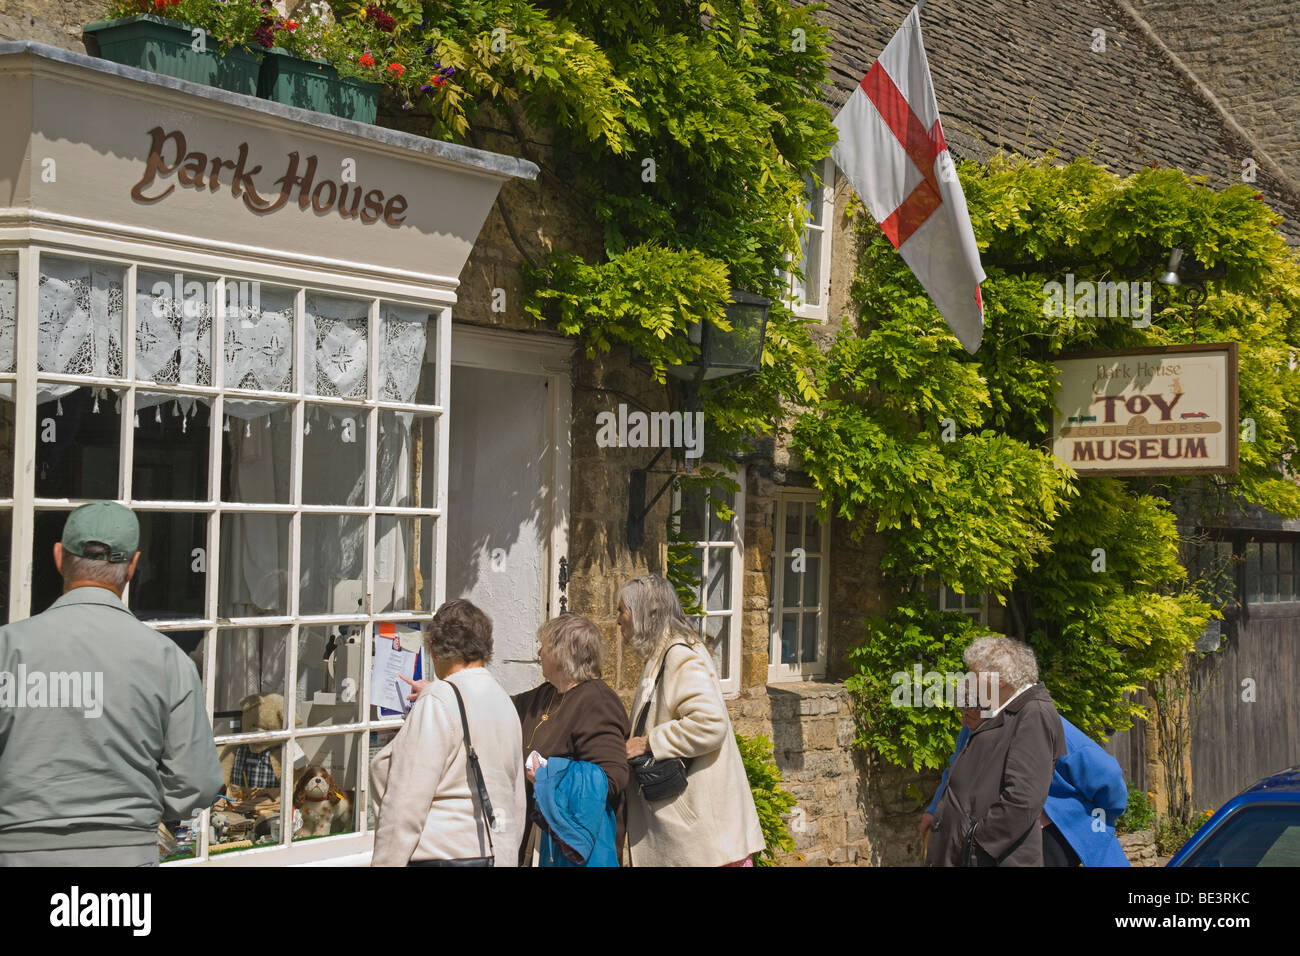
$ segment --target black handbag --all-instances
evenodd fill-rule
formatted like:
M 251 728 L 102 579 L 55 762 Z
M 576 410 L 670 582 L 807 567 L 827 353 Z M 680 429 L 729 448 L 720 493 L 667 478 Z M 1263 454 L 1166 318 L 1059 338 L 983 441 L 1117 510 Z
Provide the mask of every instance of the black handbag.
M 687 784 L 687 771 L 690 765 L 690 758 L 679 757 L 658 759 L 648 752 L 630 759 L 629 763 L 646 799 L 650 801 L 662 801 L 671 799 L 683 793 Z M 633 736 L 638 737 L 643 734 L 652 695 L 642 708 Z M 667 650 L 674 646 L 685 646 L 674 644 L 666 650 L 654 686 L 657 690 L 661 682 L 666 662 Z
M 467 757 L 467 768 L 469 780 L 475 785 L 487 826 L 486 830 L 490 856 L 452 859 L 435 859 L 409 862 L 407 866 L 432 867 L 491 867 L 495 865 L 495 858 L 492 837 L 492 829 L 495 816 L 476 752 L 472 746 L 466 713 L 460 691 L 453 682 L 447 681 L 455 694 L 462 724 Z

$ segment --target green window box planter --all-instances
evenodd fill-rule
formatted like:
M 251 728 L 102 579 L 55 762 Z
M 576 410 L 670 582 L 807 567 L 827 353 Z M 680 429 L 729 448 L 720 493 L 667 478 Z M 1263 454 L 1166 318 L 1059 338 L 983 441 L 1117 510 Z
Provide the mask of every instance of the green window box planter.
M 356 120 L 373 125 L 377 112 L 381 85 L 339 76 L 335 68 L 324 60 L 311 60 L 296 56 L 279 47 L 273 47 L 264 55 L 258 86 L 258 95 L 279 103 Z
M 235 47 L 222 54 L 215 39 L 209 38 L 208 50 L 201 53 L 193 51 L 192 26 L 149 14 L 140 14 L 108 21 L 100 21 L 85 26 L 83 32 L 95 38 L 101 58 L 115 62 L 234 92 L 256 95 L 260 62 L 258 54 Z

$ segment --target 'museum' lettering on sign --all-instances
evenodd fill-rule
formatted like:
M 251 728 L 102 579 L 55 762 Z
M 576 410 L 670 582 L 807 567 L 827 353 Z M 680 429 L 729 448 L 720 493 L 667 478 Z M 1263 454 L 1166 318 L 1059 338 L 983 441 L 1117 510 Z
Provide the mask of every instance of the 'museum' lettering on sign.
M 1078 471 L 1114 474 L 1237 472 L 1237 366 L 1236 343 L 1137 350 L 1125 353 L 1106 352 L 1057 360 L 1058 378 L 1052 434 L 1054 456 Z
M 149 132 L 151 144 L 144 174 L 131 190 L 131 198 L 144 203 L 158 202 L 173 192 L 176 186 L 215 192 L 229 185 L 231 197 L 242 200 L 246 208 L 256 213 L 270 213 L 282 208 L 292 200 L 304 211 L 309 206 L 318 213 L 335 212 L 344 219 L 358 219 L 366 225 L 382 219 L 385 224 L 396 227 L 404 222 L 408 203 L 402 194 L 386 197 L 381 189 L 317 177 L 318 156 L 312 154 L 304 159 L 297 151 L 288 153 L 286 171 L 270 185 L 279 191 L 266 187 L 262 193 L 254 181 L 264 168 L 259 164 L 250 166 L 248 143 L 240 143 L 233 158 L 189 150 L 185 135 L 177 129 L 167 133 L 159 126 Z M 164 186 L 161 181 L 174 174 L 175 181 Z

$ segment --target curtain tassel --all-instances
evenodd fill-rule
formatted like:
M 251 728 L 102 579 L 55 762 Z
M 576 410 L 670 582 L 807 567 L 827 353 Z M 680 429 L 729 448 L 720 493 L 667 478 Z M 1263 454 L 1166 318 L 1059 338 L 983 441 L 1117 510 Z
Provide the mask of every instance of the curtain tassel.
M 230 432 L 230 420 L 229 416 L 225 416 L 223 431 Z
M 56 401 L 56 414 L 61 417 L 63 415 L 63 411 L 61 402 L 61 398 Z
M 245 438 L 251 438 L 251 422 L 246 422 L 245 430 L 244 434 Z
M 155 421 L 162 424 L 161 407 L 160 405 L 155 407 Z

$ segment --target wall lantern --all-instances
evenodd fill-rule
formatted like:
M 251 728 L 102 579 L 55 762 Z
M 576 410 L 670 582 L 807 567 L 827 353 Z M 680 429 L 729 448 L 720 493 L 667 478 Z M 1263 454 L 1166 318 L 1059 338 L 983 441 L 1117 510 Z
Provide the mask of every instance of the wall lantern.
M 1172 291 L 1179 288 L 1183 289 L 1183 299 L 1192 306 L 1192 342 L 1196 344 L 1199 307 L 1207 299 L 1206 280 L 1223 278 L 1226 274 L 1226 266 L 1221 262 L 1212 269 L 1207 268 L 1194 258 L 1184 263 L 1184 251 L 1182 247 L 1173 247 L 1164 273 L 1159 276 L 1158 282 Z
M 697 357 L 687 363 L 667 366 L 665 373 L 680 384 L 685 414 L 690 415 L 697 411 L 699 391 L 703 382 L 755 371 L 760 367 L 771 299 L 734 289 L 724 312 L 732 330 L 724 331 L 709 323 L 692 322 L 687 329 L 688 340 L 699 349 Z M 646 467 L 632 470 L 630 477 L 627 528 L 628 547 L 635 552 L 645 543 L 644 518 L 675 481 L 676 473 L 671 475 L 650 501 L 646 502 L 647 475 L 667 449 L 662 447 Z

